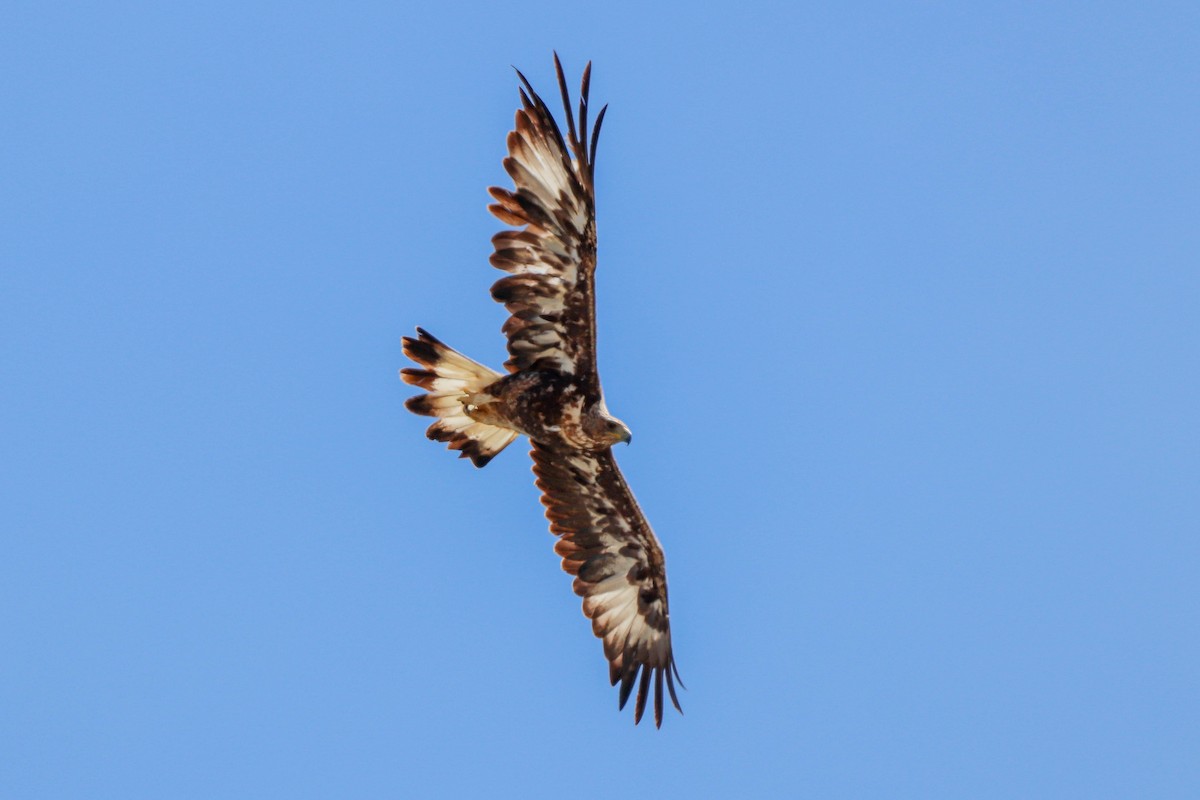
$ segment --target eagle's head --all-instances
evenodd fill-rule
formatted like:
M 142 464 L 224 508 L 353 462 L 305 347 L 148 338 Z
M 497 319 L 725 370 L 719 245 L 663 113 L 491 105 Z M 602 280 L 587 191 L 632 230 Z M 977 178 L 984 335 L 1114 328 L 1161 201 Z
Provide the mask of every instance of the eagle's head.
M 610 415 L 601 401 L 591 408 L 583 421 L 583 430 L 590 442 L 591 448 L 598 450 L 604 449 L 620 442 L 630 443 L 632 439 L 631 431 L 622 421 Z
M 604 435 L 610 446 L 619 442 L 623 442 L 627 444 L 631 443 L 632 439 L 632 435 L 630 430 L 627 425 L 618 419 L 610 416 L 605 419 Z

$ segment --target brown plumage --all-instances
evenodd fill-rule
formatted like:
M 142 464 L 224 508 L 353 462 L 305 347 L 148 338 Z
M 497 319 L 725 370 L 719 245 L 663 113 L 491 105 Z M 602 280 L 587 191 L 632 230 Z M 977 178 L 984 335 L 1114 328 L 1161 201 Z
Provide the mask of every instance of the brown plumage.
M 511 314 L 502 329 L 509 342 L 505 376 L 459 354 L 423 330 L 404 340 L 404 352 L 422 368 L 401 370 L 404 381 L 427 390 L 405 404 L 416 414 L 437 417 L 426 433 L 482 467 L 521 433 L 532 439 L 534 471 L 564 570 L 575 577 L 573 586 L 610 663 L 610 683 L 620 683 L 619 705 L 622 709 L 636 686 L 634 720 L 640 722 L 653 687 L 655 724 L 662 725 L 664 675 L 671 703 L 679 710 L 674 684 L 678 677 L 671 644 L 665 565 L 661 547 L 619 470 L 611 451 L 613 443 L 631 440 L 628 428 L 607 412 L 597 371 L 594 276 L 596 261 L 594 169 L 597 139 L 606 109 L 602 109 L 588 133 L 590 64 L 584 69 L 577 118 L 573 111 L 558 55 L 554 59 L 567 127 L 565 139 L 548 107 L 519 70 L 521 101 L 503 165 L 515 184 L 512 190 L 490 187 L 492 214 L 521 230 L 505 230 L 493 237 L 492 265 L 510 274 L 493 285 L 491 294 Z

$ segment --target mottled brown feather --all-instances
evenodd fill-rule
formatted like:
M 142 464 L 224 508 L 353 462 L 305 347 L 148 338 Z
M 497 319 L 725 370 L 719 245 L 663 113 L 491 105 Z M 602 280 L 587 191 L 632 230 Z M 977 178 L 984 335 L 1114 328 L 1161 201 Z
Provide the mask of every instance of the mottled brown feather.
M 501 280 L 493 287 L 493 298 L 504 304 L 512 317 L 504 326 L 510 357 L 505 366 L 511 373 L 539 366 L 557 369 L 583 378 L 592 393 L 600 393 L 595 357 L 594 271 L 596 262 L 596 240 L 594 190 L 594 134 L 588 137 L 585 125 L 590 79 L 590 63 L 585 72 L 580 95 L 580 129 L 576 128 L 560 60 L 554 56 L 566 116 L 567 136 L 565 140 L 549 108 L 520 71 L 522 108 L 517 111 L 514 129 L 507 136 L 508 155 L 503 164 L 515 184 L 512 190 L 492 186 L 488 192 L 498 202 L 488 207 L 499 220 L 524 230 L 502 232 L 493 237 L 492 266 L 522 277 L 521 281 Z M 512 319 L 529 324 L 513 324 Z
M 562 558 L 563 570 L 574 577 L 573 590 L 583 598 L 583 610 L 592 622 L 594 635 L 602 639 L 604 652 L 610 663 L 610 679 L 614 685 L 620 680 L 619 704 L 623 709 L 636 683 L 639 688 L 635 703 L 635 722 L 644 712 L 652 676 L 656 725 L 661 725 L 664 673 L 673 705 L 678 709 L 672 678 L 678 677 L 671 644 L 665 562 L 659 543 L 620 472 L 610 450 L 598 452 L 564 451 L 534 442 L 532 453 L 535 474 L 552 532 L 560 537 L 554 549 Z M 632 620 L 620 612 L 632 607 Z

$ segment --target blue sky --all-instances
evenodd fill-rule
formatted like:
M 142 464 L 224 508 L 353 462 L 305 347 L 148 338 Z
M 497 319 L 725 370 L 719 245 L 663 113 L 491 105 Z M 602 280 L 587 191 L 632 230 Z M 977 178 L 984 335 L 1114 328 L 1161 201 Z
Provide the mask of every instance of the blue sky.
M 0 794 L 13 798 L 613 796 L 1169 798 L 1200 794 L 1200 543 L 1200 268 L 1200 15 L 1193 4 L 906 4 L 573 5 L 531 4 L 14 4 L 0 26 L 0 372 L 0 492 L 5 518 L 0 577 Z M 611 104 L 598 154 L 600 364 L 610 407 L 636 434 L 618 459 L 666 548 L 684 710 L 657 731 L 618 712 L 602 655 L 553 552 L 522 444 L 478 471 L 422 437 L 425 422 L 404 411 L 399 338 L 418 324 L 494 367 L 503 360 L 502 309 L 490 300 L 488 185 L 507 182 L 499 161 L 518 98 L 512 64 L 549 91 L 553 47 L 573 77 L 593 59 L 593 99 Z

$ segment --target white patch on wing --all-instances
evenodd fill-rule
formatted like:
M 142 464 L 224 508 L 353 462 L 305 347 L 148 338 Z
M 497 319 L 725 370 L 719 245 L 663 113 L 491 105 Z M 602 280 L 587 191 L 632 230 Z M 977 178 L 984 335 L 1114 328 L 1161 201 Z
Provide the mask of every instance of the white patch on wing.
M 585 476 L 590 480 L 594 482 L 598 474 L 599 468 L 598 462 L 594 459 L 586 456 L 572 454 L 569 458 L 570 463 L 577 471 Z M 579 398 L 576 402 L 572 403 L 573 414 L 571 419 L 579 419 L 582 415 L 582 407 L 583 399 Z

